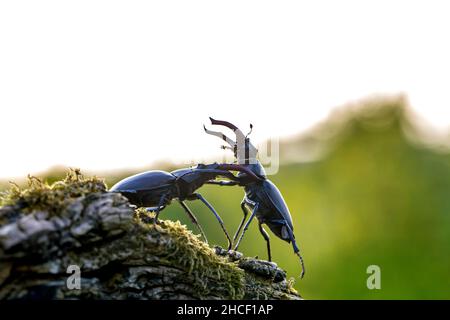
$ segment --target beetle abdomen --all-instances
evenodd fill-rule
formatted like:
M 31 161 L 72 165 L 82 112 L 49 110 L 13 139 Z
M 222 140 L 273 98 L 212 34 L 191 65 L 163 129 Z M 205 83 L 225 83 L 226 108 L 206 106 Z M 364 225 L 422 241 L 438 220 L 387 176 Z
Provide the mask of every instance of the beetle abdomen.
M 245 188 L 247 198 L 252 201 L 259 204 L 258 210 L 256 214 L 257 218 L 268 226 L 274 234 L 275 234 L 281 239 L 290 242 L 290 235 L 287 226 L 293 231 L 293 227 L 291 215 L 282 195 L 278 189 L 270 180 L 266 179 L 262 184 L 257 183 L 250 185 Z
M 138 207 L 157 207 L 160 205 L 165 206 L 169 204 L 171 200 L 172 200 L 170 196 L 166 196 L 167 194 L 170 189 L 167 185 L 161 188 L 157 188 L 150 190 L 143 190 L 135 192 L 130 192 L 122 191 L 121 194 L 127 198 L 130 203 Z M 160 202 L 163 196 L 165 196 L 164 202 L 161 204 Z
M 263 190 L 265 194 L 267 199 L 269 200 L 267 204 L 284 219 L 288 226 L 293 230 L 292 218 L 286 203 L 281 193 L 275 185 L 268 179 L 263 182 Z
M 116 192 L 135 192 L 145 190 L 149 190 L 162 187 L 164 185 L 170 185 L 174 182 L 176 178 L 168 172 L 157 170 L 153 170 L 131 176 L 120 181 L 113 186 L 109 191 Z
M 132 176 L 122 180 L 115 184 L 110 190 L 112 192 L 119 192 L 128 199 L 130 203 L 139 207 L 157 207 L 162 197 L 168 193 L 170 193 L 176 179 L 174 176 L 169 173 L 164 171 L 155 170 L 153 171 L 149 171 Z M 165 200 L 163 204 L 164 205 L 168 204 L 172 198 L 169 195 Z

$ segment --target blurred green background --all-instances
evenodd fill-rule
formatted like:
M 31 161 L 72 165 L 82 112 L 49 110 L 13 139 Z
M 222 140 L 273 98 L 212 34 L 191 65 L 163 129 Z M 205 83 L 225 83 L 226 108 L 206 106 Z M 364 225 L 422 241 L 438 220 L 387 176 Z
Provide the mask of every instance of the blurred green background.
M 295 286 L 305 299 L 450 299 L 450 154 L 447 149 L 425 143 L 414 124 L 414 117 L 402 97 L 394 99 L 377 99 L 339 109 L 325 121 L 305 134 L 282 141 L 280 151 L 282 164 L 277 175 L 269 177 L 279 188 L 284 196 L 293 217 L 295 233 L 305 260 L 307 272 L 303 280 L 299 280 L 300 265 L 290 245 L 271 234 L 273 260 L 288 271 L 288 275 L 296 278 Z M 234 233 L 242 217 L 240 202 L 244 194 L 241 188 L 206 186 L 199 190 L 209 200 L 222 216 L 230 233 Z M 201 203 L 191 202 L 190 207 L 195 212 L 207 234 L 211 244 L 226 245 L 223 234 L 213 216 Z M 252 223 L 239 249 L 247 255 L 267 258 L 265 243 L 257 228 L 257 223 Z M 196 232 L 177 202 L 175 202 L 160 214 L 163 219 L 180 220 Z M 366 285 L 367 275 L 366 270 L 369 265 L 378 265 L 381 269 L 381 290 L 369 290 Z M 126 176 L 137 172 L 129 171 L 111 174 L 105 177 L 109 186 Z M 50 182 L 63 177 L 65 169 L 55 169 L 43 175 Z M 309 157 L 309 161 L 295 161 L 298 153 L 298 160 Z M 2 182 L 0 188 L 5 188 L 8 183 Z

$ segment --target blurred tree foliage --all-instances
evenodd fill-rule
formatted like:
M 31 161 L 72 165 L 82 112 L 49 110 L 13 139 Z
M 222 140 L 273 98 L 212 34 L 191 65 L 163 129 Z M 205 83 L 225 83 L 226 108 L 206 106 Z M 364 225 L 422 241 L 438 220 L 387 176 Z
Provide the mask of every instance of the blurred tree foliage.
M 341 109 L 311 132 L 282 143 L 280 152 L 282 156 L 298 154 L 320 150 L 320 156 L 313 161 L 299 162 L 293 156 L 281 166 L 278 174 L 269 177 L 281 190 L 293 216 L 295 232 L 305 259 L 307 270 L 305 278 L 296 282 L 296 287 L 306 299 L 411 299 L 450 298 L 450 152 L 432 149 L 415 139 L 410 110 L 402 99 L 370 100 L 361 104 Z M 222 216 L 231 234 L 235 231 L 242 216 L 240 205 L 244 190 L 229 187 L 207 186 L 199 190 L 214 206 Z M 290 245 L 271 235 L 273 259 L 292 276 L 299 276 L 300 265 Z M 223 234 L 211 213 L 199 203 L 191 202 L 190 206 L 197 215 L 211 242 L 225 245 Z M 257 224 L 252 224 L 240 248 L 246 255 L 267 258 L 265 243 L 258 231 Z M 378 265 L 381 269 L 381 290 L 369 290 L 366 285 L 368 265 Z M 179 220 L 196 230 L 175 202 L 160 214 L 163 219 Z M 132 172 L 107 177 L 109 186 Z M 61 177 L 62 172 L 49 174 L 50 182 Z

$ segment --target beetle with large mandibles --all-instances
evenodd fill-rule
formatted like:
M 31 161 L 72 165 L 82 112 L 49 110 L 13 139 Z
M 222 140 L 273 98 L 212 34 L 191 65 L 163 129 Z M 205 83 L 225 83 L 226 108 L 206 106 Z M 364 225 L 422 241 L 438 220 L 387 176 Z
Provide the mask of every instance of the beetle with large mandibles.
M 170 172 L 155 170 L 140 173 L 124 179 L 115 184 L 110 190 L 112 192 L 119 192 L 128 199 L 130 203 L 138 207 L 146 207 L 148 211 L 155 211 L 155 216 L 154 223 L 157 223 L 159 214 L 173 199 L 177 199 L 180 204 L 192 221 L 199 229 L 206 242 L 207 240 L 204 232 L 195 216 L 186 204 L 184 200 L 200 200 L 210 209 L 219 222 L 228 241 L 228 249 L 231 249 L 232 243 L 229 235 L 220 216 L 208 201 L 199 193 L 194 192 L 207 182 L 215 179 L 220 176 L 225 177 L 234 181 L 239 180 L 230 171 L 246 172 L 248 176 L 259 179 L 255 174 L 245 167 L 235 164 L 220 164 L 214 163 L 208 165 L 200 164 L 195 167 L 181 169 Z
M 303 278 L 305 271 L 304 263 L 294 236 L 292 218 L 287 205 L 282 195 L 278 189 L 266 176 L 265 170 L 261 164 L 257 159 L 257 149 L 250 142 L 248 135 L 244 135 L 241 130 L 231 123 L 210 118 L 212 125 L 222 125 L 232 130 L 236 136 L 236 142 L 222 133 L 209 130 L 204 127 L 206 133 L 216 136 L 224 140 L 230 146 L 223 146 L 222 148 L 232 150 L 239 166 L 246 167 L 248 171 L 243 170 L 237 175 L 238 181 L 223 181 L 211 180 L 206 183 L 224 186 L 232 186 L 237 185 L 244 186 L 245 195 L 241 203 L 241 206 L 244 216 L 233 239 L 235 243 L 242 229 L 240 236 L 233 250 L 237 250 L 245 232 L 256 215 L 259 225 L 259 230 L 267 244 L 268 258 L 271 262 L 271 253 L 269 236 L 262 224 L 266 224 L 275 235 L 288 243 L 292 243 L 293 249 L 300 259 L 302 268 L 301 277 Z M 244 224 L 248 214 L 247 207 L 249 207 L 252 211 L 248 221 Z M 253 174 L 248 174 L 249 170 Z

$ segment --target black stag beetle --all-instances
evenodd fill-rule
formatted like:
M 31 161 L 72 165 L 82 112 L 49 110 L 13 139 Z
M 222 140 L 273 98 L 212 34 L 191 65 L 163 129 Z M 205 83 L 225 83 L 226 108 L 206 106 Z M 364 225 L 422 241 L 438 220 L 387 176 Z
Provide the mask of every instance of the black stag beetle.
M 140 207 L 146 207 L 148 211 L 155 212 L 154 224 L 157 224 L 159 214 L 172 200 L 176 198 L 191 220 L 198 228 L 207 243 L 207 239 L 203 230 L 195 216 L 186 204 L 184 200 L 201 200 L 213 213 L 219 222 L 228 241 L 228 250 L 230 250 L 232 245 L 231 239 L 226 229 L 220 216 L 212 206 L 200 193 L 194 192 L 208 181 L 216 179 L 218 177 L 225 177 L 234 181 L 239 179 L 228 170 L 234 171 L 243 172 L 254 179 L 259 179 L 256 175 L 247 168 L 236 164 L 220 164 L 214 163 L 208 165 L 200 164 L 195 167 L 181 169 L 170 172 L 155 170 L 145 172 L 134 175 L 124 179 L 115 184 L 110 190 L 112 192 L 119 192 L 129 200 L 131 204 Z
M 206 133 L 216 136 L 224 140 L 229 146 L 222 146 L 223 149 L 228 149 L 232 150 L 239 165 L 249 169 L 253 174 L 249 175 L 247 171 L 241 170 L 237 176 L 240 181 L 232 180 L 223 180 L 219 181 L 215 180 L 208 181 L 207 183 L 225 186 L 230 186 L 237 185 L 244 186 L 245 195 L 241 203 L 241 206 L 244 216 L 233 238 L 233 244 L 241 232 L 243 226 L 243 231 L 233 249 L 237 250 L 240 243 L 253 218 L 256 216 L 259 224 L 259 230 L 267 244 L 268 258 L 271 262 L 270 238 L 263 226 L 265 223 L 276 236 L 292 244 L 294 252 L 300 259 L 302 269 L 301 278 L 303 278 L 305 271 L 304 263 L 294 236 L 292 218 L 284 199 L 277 187 L 267 178 L 263 167 L 256 157 L 258 151 L 250 142 L 248 136 L 251 132 L 253 126 L 250 124 L 250 131 L 245 137 L 241 130 L 231 123 L 210 118 L 212 125 L 221 125 L 233 130 L 236 136 L 236 142 L 220 132 L 212 131 L 204 127 Z M 247 206 L 252 210 L 251 214 L 248 220 L 244 225 L 248 213 Z

